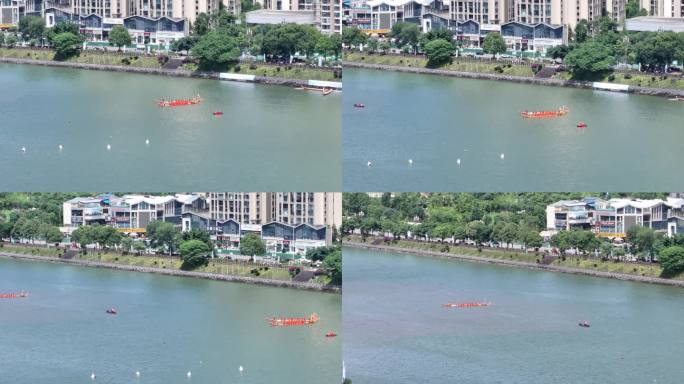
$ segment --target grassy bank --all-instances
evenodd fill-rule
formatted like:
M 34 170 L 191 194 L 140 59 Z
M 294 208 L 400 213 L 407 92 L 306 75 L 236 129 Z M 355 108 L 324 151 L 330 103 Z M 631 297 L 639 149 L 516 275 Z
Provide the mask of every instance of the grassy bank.
M 633 86 L 668 89 L 684 89 L 684 78 L 680 76 L 670 74 L 666 76 L 636 73 L 630 73 L 614 72 L 616 73 L 604 75 L 594 80 L 596 81 L 610 83 L 623 84 Z M 555 78 L 566 80 L 571 79 L 571 74 L 567 72 L 560 72 L 555 75 Z
M 602 75 L 592 80 L 593 81 L 663 89 L 673 89 L 680 90 L 684 89 L 684 77 L 670 74 L 666 76 L 636 73 L 615 72 L 615 73 Z M 464 59 L 455 58 L 453 63 L 436 69 L 461 72 L 495 74 L 526 77 L 533 77 L 534 73 L 529 65 L 510 64 L 480 60 Z M 346 61 L 370 64 L 399 66 L 417 68 L 427 68 L 427 60 L 421 56 L 407 56 L 368 54 L 353 52 L 346 52 L 344 57 Z M 558 72 L 552 77 L 561 80 L 572 80 L 572 75 L 568 72 Z
M 484 248 L 479 252 L 477 248 L 443 244 L 398 240 L 387 243 L 382 242 L 375 245 L 386 245 L 411 250 L 436 252 L 454 255 L 474 256 L 497 260 L 506 260 L 533 263 L 537 263 L 543 256 L 514 250 L 498 249 L 488 249 Z M 549 265 L 556 266 L 622 274 L 636 276 L 659 277 L 663 269 L 657 264 L 647 264 L 612 261 L 603 261 L 599 259 L 567 256 L 565 260 L 559 258 Z M 351 242 L 371 244 L 377 239 L 369 237 L 364 242 L 361 236 L 349 236 L 345 239 Z M 673 279 L 684 281 L 684 273 Z
M 321 70 L 313 68 L 294 66 L 277 66 L 252 63 L 244 63 L 239 66 L 232 66 L 219 70 L 223 72 L 250 75 L 265 77 L 273 77 L 291 79 L 311 80 L 334 81 L 341 82 L 343 79 L 335 77 L 334 71 L 328 70 Z M 198 69 L 196 64 L 192 63 L 187 63 L 182 66 L 185 70 L 195 71 Z
M 526 65 L 514 65 L 496 62 L 476 61 L 468 59 L 463 59 L 455 58 L 451 64 L 440 67 L 438 69 L 450 70 L 460 72 L 468 72 L 497 74 L 515 76 L 523 76 L 530 77 L 534 76 L 532 69 Z M 420 68 L 426 68 L 427 64 L 427 60 L 422 56 L 417 56 L 413 57 L 407 56 L 383 55 L 375 54 L 366 54 L 355 52 L 345 52 L 344 59 L 348 61 L 372 64 L 402 66 Z M 497 67 L 501 69 L 501 71 L 497 71 Z
M 68 62 L 103 65 L 112 65 L 130 67 L 153 68 L 162 68 L 156 57 L 111 53 L 107 53 L 99 51 L 83 51 L 78 55 L 62 61 Z M 54 52 L 48 49 L 0 48 L 0 57 L 50 61 L 54 61 Z
M 227 67 L 222 71 L 227 72 L 276 78 L 307 80 L 341 81 L 341 78 L 337 78 L 332 70 L 321 70 L 313 68 L 294 66 L 274 66 L 255 63 L 253 64 L 248 63 L 238 66 Z M 162 68 L 156 56 L 147 56 L 97 51 L 81 51 L 79 55 L 63 60 L 63 62 L 127 67 L 150 68 Z M 4 57 L 16 59 L 25 59 L 47 61 L 54 61 L 54 52 L 48 49 L 0 48 L 0 57 Z M 182 66 L 183 70 L 198 71 L 197 66 L 191 62 Z
M 287 268 L 275 267 L 268 267 L 255 264 L 227 261 L 210 260 L 209 265 L 192 270 L 196 272 L 219 274 L 229 276 L 257 277 L 281 281 L 292 281 L 291 277 Z M 110 252 L 89 250 L 87 254 L 79 253 L 74 259 L 89 261 L 101 262 L 134 266 L 160 268 L 174 270 L 180 270 L 182 262 L 179 258 L 173 257 L 124 255 Z M 4 245 L 0 251 L 39 256 L 58 257 L 62 254 L 63 250 L 52 248 Z M 318 276 L 310 282 L 321 284 L 329 284 L 329 276 Z M 258 275 L 252 272 L 253 270 L 258 270 Z

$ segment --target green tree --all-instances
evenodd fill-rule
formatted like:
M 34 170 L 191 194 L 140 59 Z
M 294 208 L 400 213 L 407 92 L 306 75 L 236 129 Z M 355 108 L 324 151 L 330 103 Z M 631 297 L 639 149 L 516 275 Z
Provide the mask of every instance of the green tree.
M 451 63 L 452 59 L 455 49 L 452 43 L 446 40 L 442 39 L 435 39 L 427 43 L 424 48 L 428 60 L 427 67 L 437 67 L 442 65 Z
M 551 242 L 550 240 L 551 245 L 559 249 L 560 254 L 564 256 L 567 249 L 570 249 L 572 246 L 571 236 L 570 231 L 560 231 L 551 237 Z
M 483 44 L 483 50 L 485 53 L 492 54 L 496 55 L 505 53 L 507 48 L 505 42 L 503 38 L 499 33 L 495 32 L 489 32 L 485 37 Z
M 548 49 L 546 52 L 546 56 L 550 56 L 554 59 L 564 59 L 570 51 L 571 50 L 569 46 L 564 44 L 562 45 L 556 46 Z
M 651 228 L 634 225 L 628 228 L 626 235 L 627 235 L 627 241 L 632 244 L 637 252 L 641 252 L 647 260 L 651 260 L 656 242 L 657 239 L 655 231 Z
M 501 231 L 501 240 L 506 244 L 507 248 L 518 238 L 518 230 L 519 232 L 518 226 L 514 223 L 505 223 Z
M 208 257 L 211 250 L 209 246 L 204 242 L 200 240 L 189 240 L 181 243 L 180 250 L 181 259 L 183 262 L 181 266 L 181 270 L 192 270 L 208 264 Z
M 14 48 L 18 42 L 16 35 L 12 34 L 8 34 L 5 38 L 5 45 L 10 48 Z
M 575 32 L 574 41 L 576 43 L 584 43 L 587 39 L 589 32 L 589 24 L 587 20 L 585 19 L 581 19 L 577 24 L 575 28 Z
M 311 248 L 307 250 L 306 255 L 306 259 L 313 261 L 322 261 L 329 255 L 342 249 L 338 246 L 332 246 L 330 247 L 321 247 Z
M 527 249 L 528 247 L 537 248 L 543 246 L 543 240 L 538 231 L 532 228 L 528 227 L 520 227 L 519 230 L 518 239 L 523 245 Z
M 73 231 L 70 237 L 72 241 L 78 244 L 81 248 L 85 249 L 87 245 L 94 243 L 93 232 L 91 226 L 84 225 L 79 227 Z
M 358 46 L 362 44 L 365 44 L 369 37 L 362 31 L 358 28 L 352 27 L 344 27 L 342 33 L 342 42 L 347 46 Z
M 315 46 L 315 51 L 319 54 L 325 56 L 333 56 L 337 57 L 340 50 L 340 46 L 338 40 L 332 36 L 323 35 L 321 34 L 318 39 Z
M 132 247 L 133 251 L 137 253 L 137 254 L 141 254 L 148 249 L 144 241 L 134 241 Z
M 481 220 L 476 220 L 469 222 L 466 228 L 466 231 L 468 238 L 474 241 L 479 245 L 489 240 L 489 238 L 491 231 L 489 227 Z
M 133 245 L 134 241 L 131 237 L 127 236 L 126 236 L 121 239 L 120 243 L 121 249 L 124 252 L 131 252 L 133 248 Z
M 587 42 L 570 51 L 565 58 L 564 63 L 568 66 L 575 77 L 580 78 L 589 78 L 612 70 L 615 60 L 610 49 L 603 45 L 591 42 Z
M 421 36 L 420 41 L 423 46 L 432 41 L 439 40 L 444 40 L 448 42 L 453 45 L 453 33 L 449 29 L 445 28 L 441 28 L 437 29 L 433 29 L 426 33 Z
M 116 25 L 110 30 L 108 39 L 111 44 L 119 48 L 120 51 L 122 47 L 132 44 L 132 40 L 130 35 L 127 29 L 122 25 Z
M 337 250 L 332 252 L 326 256 L 323 262 L 323 266 L 328 272 L 331 280 L 331 284 L 338 285 L 342 285 L 342 253 L 341 248 Z
M 570 236 L 570 240 L 573 247 L 579 250 L 584 254 L 594 251 L 600 247 L 600 241 L 598 240 L 593 232 L 586 230 L 569 230 Z
M 121 241 L 122 237 L 121 233 L 114 228 L 109 226 L 101 225 L 92 225 L 92 237 L 95 243 L 96 243 L 103 248 L 107 248 L 118 245 Z
M 368 52 L 373 53 L 377 52 L 379 48 L 379 40 L 376 38 L 369 38 L 367 41 L 366 47 L 368 51 Z
M 242 238 L 240 242 L 240 254 L 253 257 L 253 256 L 266 255 L 266 248 L 265 244 L 261 238 L 257 234 L 249 233 Z
M 213 247 L 213 243 L 211 240 L 211 236 L 209 232 L 205 230 L 199 229 L 192 229 L 192 230 L 181 233 L 181 240 L 184 241 L 195 240 L 199 240 L 205 243 L 210 247 Z
M 192 34 L 200 37 L 206 35 L 210 30 L 210 20 L 209 16 L 205 12 L 198 14 L 193 25 Z
M 43 239 L 48 244 L 59 243 L 63 240 L 63 236 L 58 227 L 55 226 L 48 223 L 41 223 L 39 226 L 39 237 Z
M 626 12 L 626 18 L 631 18 L 641 16 L 648 16 L 648 12 L 647 10 L 643 8 L 639 8 L 639 1 L 637 0 L 628 0 L 628 1 L 625 8 Z
M 345 215 L 354 215 L 367 212 L 369 207 L 372 203 L 371 199 L 367 193 L 345 193 L 343 196 L 343 210 Z
M 197 42 L 199 40 L 197 36 L 193 35 L 192 36 L 188 36 L 175 40 L 171 43 L 170 50 L 174 52 L 189 51 L 192 49 Z
M 287 58 L 296 53 L 310 55 L 314 50 L 320 34 L 314 27 L 294 24 L 283 24 L 269 30 L 263 38 L 262 53 L 269 55 Z
M 18 30 L 21 34 L 24 41 L 35 39 L 39 39 L 43 37 L 45 33 L 45 22 L 43 18 L 39 16 L 32 16 L 25 16 L 20 19 L 18 25 Z
M 412 46 L 415 49 L 417 46 L 421 33 L 419 28 L 417 24 L 408 22 L 398 22 L 393 25 L 389 36 L 394 39 L 398 47 Z
M 386 40 L 383 40 L 379 42 L 378 46 L 378 50 L 383 53 L 387 53 L 390 51 L 391 47 L 390 43 Z
M 241 52 L 235 39 L 223 33 L 216 31 L 211 31 L 200 39 L 191 50 L 191 54 L 198 59 L 200 68 L 207 69 L 218 69 L 230 64 L 238 62 Z
M 222 2 L 219 2 L 219 9 L 214 10 L 209 16 L 210 26 L 212 30 L 222 30 L 230 26 L 235 24 L 236 19 L 235 15 L 228 13 Z
M 70 33 L 80 38 L 80 33 L 78 25 L 72 22 L 66 21 L 60 21 L 54 25 L 54 27 L 48 29 L 47 34 L 47 38 L 50 44 L 54 44 L 54 38 L 58 35 L 62 33 Z
M 360 227 L 361 221 L 356 217 L 348 217 L 350 218 L 344 217 L 343 220 L 342 224 L 341 229 L 343 235 L 351 234 L 354 230 Z
M 63 60 L 68 58 L 76 54 L 79 50 L 79 46 L 82 42 L 80 37 L 70 32 L 65 32 L 57 34 L 53 37 L 52 41 L 53 47 L 55 51 L 55 60 Z
M 156 248 L 164 246 L 168 251 L 170 255 L 173 251 L 177 242 L 179 233 L 173 224 L 160 220 L 156 220 L 149 223 L 146 228 L 146 233 L 152 247 Z
M 0 31 L 0 46 L 4 45 L 5 41 L 5 36 L 4 32 Z
M 455 230 L 454 226 L 451 224 L 444 223 L 446 224 L 440 224 L 434 227 L 430 232 L 431 237 L 440 239 L 442 241 L 453 236 L 454 236 Z
M 252 0 L 241 0 L 241 12 L 245 13 L 248 12 L 261 9 L 261 4 L 257 3 Z
M 672 246 L 662 250 L 659 255 L 658 260 L 662 268 L 662 272 L 661 276 L 667 278 L 676 276 L 684 271 L 684 247 L 680 246 Z
M 643 68 L 652 71 L 661 71 L 674 60 L 679 58 L 678 56 L 684 54 L 684 34 L 671 32 L 648 33 L 645 38 L 637 43 L 632 47 L 635 57 L 636 62 L 641 63 Z

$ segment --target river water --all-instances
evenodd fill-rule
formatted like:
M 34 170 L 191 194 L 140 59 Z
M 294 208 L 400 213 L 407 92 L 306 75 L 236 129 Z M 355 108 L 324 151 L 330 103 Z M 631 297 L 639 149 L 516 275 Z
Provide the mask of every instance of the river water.
M 325 190 L 336 191 L 341 189 L 340 143 L 340 93 L 324 96 L 287 87 L 157 76 L 20 65 L 0 64 L 0 190 L 5 191 L 60 191 L 111 190 L 167 191 L 172 190 Z M 163 97 L 170 99 L 190 98 L 199 93 L 205 100 L 200 105 L 174 108 L 158 108 L 157 101 Z M 213 111 L 223 111 L 223 117 L 213 117 Z
M 251 285 L 43 263 L 0 259 L 0 294 L 24 290 L 31 292 L 28 299 L 0 299 L 0 374 L 2 383 L 84 383 L 92 383 L 90 375 L 96 373 L 96 383 L 202 384 L 233 383 L 245 384 L 276 383 L 311 384 L 341 382 L 341 340 L 324 336 L 330 329 L 341 334 L 341 299 L 340 295 Z M 276 315 L 303 316 L 317 311 L 321 318 L 318 324 L 308 327 L 272 328 L 263 319 Z M 114 316 L 104 313 L 108 307 L 116 307 L 120 313 Z M 239 365 L 245 368 L 241 375 Z
M 518 383 L 522 384 L 609 383 L 633 384 L 654 383 L 681 383 L 684 376 L 681 354 L 684 349 L 684 290 L 679 288 L 514 268 L 345 248 L 344 252 L 345 288 L 343 300 L 345 337 L 344 352 L 347 374 L 355 384 L 462 383 Z M 481 301 L 493 302 L 488 308 L 446 309 L 441 307 L 442 303 Z M 577 322 L 589 320 L 592 328 L 580 328 Z
M 678 176 L 680 164 L 684 163 L 684 103 L 669 101 L 665 98 L 523 84 L 356 69 L 345 69 L 343 105 L 343 186 L 346 191 L 549 191 L 628 190 L 655 191 L 684 189 L 684 178 Z M 564 104 L 571 112 L 565 117 L 545 120 L 528 120 L 520 117 L 520 110 L 553 110 Z M 584 130 L 575 127 L 580 120 L 589 125 Z M 367 108 L 355 108 L 354 103 L 364 103 Z

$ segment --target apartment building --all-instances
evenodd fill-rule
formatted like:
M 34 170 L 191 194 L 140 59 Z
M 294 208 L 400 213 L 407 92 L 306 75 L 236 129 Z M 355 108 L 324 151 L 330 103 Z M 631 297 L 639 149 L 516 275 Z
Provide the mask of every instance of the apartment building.
M 81 226 L 98 224 L 111 226 L 123 233 L 144 235 L 148 223 L 157 220 L 170 222 L 183 232 L 198 229 L 208 231 L 217 243 L 219 254 L 227 255 L 239 253 L 240 242 L 243 236 L 251 233 L 259 236 L 264 240 L 268 254 L 289 255 L 304 255 L 309 249 L 329 245 L 332 240 L 332 226 L 341 226 L 341 193 L 247 193 L 213 192 L 209 193 L 179 194 L 162 196 L 136 195 L 117 196 L 109 194 L 75 198 L 63 203 L 63 232 L 67 234 Z
M 466 21 L 470 20 L 475 21 L 481 24 L 498 24 L 502 22 L 508 21 L 506 17 L 508 11 L 507 6 L 507 2 L 503 0 L 451 0 L 448 7 L 451 20 L 462 21 Z
M 271 221 L 270 204 L 269 205 L 270 197 L 269 193 L 257 192 L 242 193 L 226 192 L 212 192 L 207 194 L 207 199 L 209 210 L 209 217 L 214 220 L 222 221 L 233 220 L 239 223 L 248 224 L 261 224 L 265 222 Z
M 239 0 L 27 0 L 0 0 L 4 2 L 25 2 L 26 5 L 22 14 L 32 14 L 43 15 L 47 10 L 58 11 L 66 15 L 70 15 L 71 19 L 79 19 L 94 15 L 100 18 L 102 23 L 109 25 L 123 24 L 124 19 L 136 16 L 155 22 L 164 22 L 163 18 L 175 21 L 184 20 L 192 24 L 200 13 L 211 13 L 222 5 L 230 14 L 239 15 L 241 11 L 241 4 Z
M 343 14 L 342 0 L 255 0 L 263 9 L 247 13 L 247 22 L 256 23 L 257 19 L 260 23 L 277 24 L 284 23 L 312 24 L 324 34 L 341 33 Z
M 23 0 L 0 0 L 0 30 L 8 29 L 12 26 L 17 24 L 19 20 L 20 16 L 24 15 L 26 11 L 26 2 Z
M 680 18 L 684 17 L 684 1 L 680 0 L 640 0 L 639 3 L 641 9 L 646 9 L 649 16 L 668 18 Z
M 338 229 L 341 225 L 342 199 L 341 194 L 324 192 L 255 192 L 247 193 L 214 192 L 206 194 L 209 208 L 209 215 L 212 219 L 220 221 L 233 220 L 247 224 L 265 224 L 273 221 L 291 225 L 297 225 L 305 223 L 311 225 L 336 226 Z
M 475 21 L 481 30 L 491 29 L 491 25 L 502 25 L 513 22 L 524 24 L 531 27 L 545 25 L 554 28 L 560 26 L 574 30 L 580 20 L 595 21 L 604 14 L 610 17 L 619 25 L 625 21 L 625 8 L 626 0 L 371 0 L 364 3 L 370 11 L 370 23 L 365 20 L 353 21 L 354 12 L 349 14 L 352 18 L 346 22 L 351 25 L 359 25 L 374 33 L 387 33 L 396 22 L 415 22 L 421 25 L 424 33 L 435 27 L 444 27 L 456 30 L 463 22 Z M 682 0 L 659 0 L 663 1 L 677 1 L 680 5 Z M 367 19 L 366 13 L 358 13 Z M 357 9 L 363 6 L 356 4 Z
M 665 233 L 669 236 L 684 232 L 684 199 L 677 197 L 669 197 L 665 200 L 657 199 L 637 199 L 619 198 L 607 200 L 596 198 L 586 198 L 581 200 L 565 201 L 559 201 L 546 207 L 547 229 L 555 231 L 577 229 L 591 229 L 599 236 L 612 238 L 625 236 L 626 232 L 633 226 L 643 226 Z
M 161 220 L 180 225 L 183 214 L 193 212 L 206 212 L 206 203 L 202 195 L 192 194 L 188 195 L 180 194 L 169 196 L 130 195 L 118 196 L 109 194 L 103 194 L 92 197 L 78 197 L 63 203 L 63 224 L 67 233 L 81 226 L 97 224 L 111 226 L 127 233 L 142 233 L 147 225 L 152 221 Z

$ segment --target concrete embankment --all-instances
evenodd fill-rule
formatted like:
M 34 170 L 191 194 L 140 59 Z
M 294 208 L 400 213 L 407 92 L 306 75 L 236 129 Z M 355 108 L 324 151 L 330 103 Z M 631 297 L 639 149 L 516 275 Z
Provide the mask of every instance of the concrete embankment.
M 341 293 L 341 287 L 304 282 L 288 281 L 282 281 L 253 277 L 228 275 L 189 271 L 175 270 L 159 268 L 100 262 L 84 260 L 64 259 L 53 257 L 0 252 L 0 257 L 37 261 L 61 263 L 81 266 L 147 273 L 152 273 L 164 275 L 208 279 L 212 280 L 253 284 L 305 290 L 337 293 Z
M 27 59 L 0 57 L 0 63 L 22 64 L 92 70 L 108 71 L 178 77 L 211 79 L 227 81 L 248 82 L 261 84 L 280 85 L 294 87 L 329 88 L 342 89 L 342 82 L 330 82 L 314 80 L 296 79 L 276 77 L 267 77 L 252 75 L 245 75 L 213 72 L 191 71 L 179 69 L 174 70 L 158 68 L 150 68 L 82 63 L 67 62 Z
M 474 256 L 429 251 L 382 245 L 375 245 L 363 243 L 349 242 L 344 241 L 343 246 L 370 250 L 374 250 L 397 253 L 404 253 L 422 256 L 439 258 L 457 260 L 462 260 L 488 264 L 501 265 L 522 268 L 559 272 L 573 274 L 616 279 L 620 280 L 641 282 L 674 286 L 684 287 L 684 281 L 680 280 L 673 280 L 660 278 L 599 271 L 594 270 L 541 264 Z
M 425 68 L 399 66 L 353 62 L 345 61 L 342 67 L 355 68 L 421 74 L 488 80 L 504 81 L 528 84 L 586 89 L 625 93 L 631 93 L 645 95 L 667 97 L 684 97 L 684 90 L 657 88 L 634 86 L 611 87 L 612 83 L 600 83 L 584 81 L 565 80 L 549 78 L 539 78 L 520 76 L 515 76 L 487 73 L 467 72 Z

